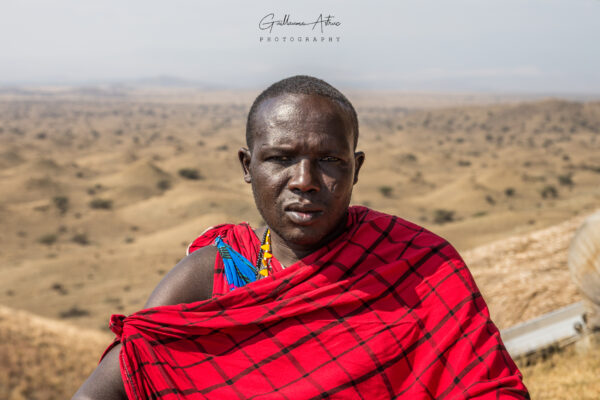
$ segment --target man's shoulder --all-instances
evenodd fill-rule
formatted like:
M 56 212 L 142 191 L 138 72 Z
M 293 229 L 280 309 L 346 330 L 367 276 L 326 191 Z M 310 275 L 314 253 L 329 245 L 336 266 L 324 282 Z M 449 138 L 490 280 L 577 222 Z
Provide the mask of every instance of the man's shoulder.
M 215 260 L 217 249 L 212 246 L 206 246 L 196 251 L 187 255 L 169 271 L 152 293 L 144 308 L 195 302 L 205 300 L 212 296 L 213 288 L 213 279 Z
M 441 245 L 453 248 L 446 239 L 415 223 L 398 216 L 379 211 L 363 206 L 352 206 L 349 208 L 351 224 L 358 224 L 365 227 L 369 227 L 383 236 L 388 237 L 388 241 L 396 241 L 400 240 L 404 243 L 409 240 L 413 242 L 426 243 L 431 246 Z
M 358 228 L 354 238 L 355 242 L 360 242 L 366 251 L 377 256 L 383 263 L 396 262 L 402 259 L 419 270 L 420 279 L 425 276 L 429 279 L 436 279 L 441 276 L 446 277 L 450 274 L 458 276 L 469 291 L 474 292 L 478 290 L 464 261 L 456 249 L 444 238 L 419 225 L 399 217 L 360 206 L 354 206 L 350 211 L 358 220 Z M 445 286 L 451 284 L 452 280 L 446 280 Z
M 246 221 L 238 224 L 226 223 L 212 226 L 204 230 L 200 235 L 190 242 L 186 251 L 186 255 L 189 255 L 199 249 L 204 247 L 213 245 L 216 238 L 219 236 L 223 238 L 231 234 L 235 234 L 245 236 L 252 234 L 252 229 Z

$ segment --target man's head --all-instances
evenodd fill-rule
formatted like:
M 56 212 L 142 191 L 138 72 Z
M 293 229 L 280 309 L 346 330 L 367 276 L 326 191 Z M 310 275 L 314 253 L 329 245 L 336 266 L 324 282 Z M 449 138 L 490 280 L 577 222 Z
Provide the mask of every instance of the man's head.
M 317 95 L 328 98 L 340 104 L 345 110 L 351 120 L 354 140 L 354 149 L 356 148 L 358 140 L 358 120 L 356 112 L 349 100 L 338 90 L 323 80 L 309 76 L 303 75 L 297 75 L 278 81 L 270 86 L 259 95 L 254 101 L 250 109 L 247 120 L 246 129 L 246 142 L 249 149 L 252 150 L 253 144 L 253 139 L 256 132 L 256 117 L 257 111 L 262 103 L 266 100 L 285 94 L 296 94 Z
M 272 231 L 274 239 L 280 239 L 288 246 L 297 250 L 301 253 L 316 249 L 338 235 L 343 229 L 353 186 L 357 182 L 359 170 L 364 160 L 364 153 L 354 151 L 358 134 L 356 116 L 352 107 L 342 94 L 324 82 L 311 77 L 294 77 L 287 80 L 296 80 L 295 91 L 275 90 L 265 95 L 271 88 L 286 86 L 278 82 L 260 95 L 252 106 L 249 118 L 249 149 L 240 149 L 239 156 L 244 172 L 244 181 L 251 183 L 257 208 Z M 327 91 L 312 92 L 312 87 L 330 87 Z M 301 82 L 312 82 L 305 85 Z

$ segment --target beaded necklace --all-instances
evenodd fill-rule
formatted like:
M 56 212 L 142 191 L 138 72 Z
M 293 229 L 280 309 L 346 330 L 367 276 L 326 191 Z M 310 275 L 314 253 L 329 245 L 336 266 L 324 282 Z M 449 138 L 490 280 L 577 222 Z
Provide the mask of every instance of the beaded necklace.
M 265 277 L 269 275 L 270 269 L 270 262 L 272 257 L 271 248 L 271 243 L 270 230 L 271 229 L 267 228 L 264 234 L 256 264 L 257 275 L 256 278 L 257 280 Z

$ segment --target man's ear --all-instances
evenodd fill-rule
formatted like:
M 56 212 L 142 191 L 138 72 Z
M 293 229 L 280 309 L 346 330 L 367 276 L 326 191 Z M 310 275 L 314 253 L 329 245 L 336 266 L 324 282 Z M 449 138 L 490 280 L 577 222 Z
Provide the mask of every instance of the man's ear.
M 246 148 L 241 148 L 238 152 L 239 161 L 240 161 L 243 170 L 244 176 L 244 181 L 247 183 L 251 183 L 250 166 L 251 156 L 251 152 Z
M 358 181 L 358 177 L 359 171 L 363 164 L 365 159 L 365 155 L 363 151 L 359 151 L 354 153 L 355 163 L 354 179 L 354 183 L 355 185 Z

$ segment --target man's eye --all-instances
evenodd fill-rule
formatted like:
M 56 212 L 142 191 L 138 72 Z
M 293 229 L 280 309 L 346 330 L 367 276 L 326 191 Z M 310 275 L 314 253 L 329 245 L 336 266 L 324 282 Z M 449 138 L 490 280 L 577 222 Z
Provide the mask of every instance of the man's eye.
M 267 161 L 282 162 L 286 162 L 290 161 L 290 157 L 286 156 L 272 156 L 267 158 Z
M 330 162 L 336 162 L 340 160 L 336 157 L 331 156 L 321 157 L 321 161 Z

